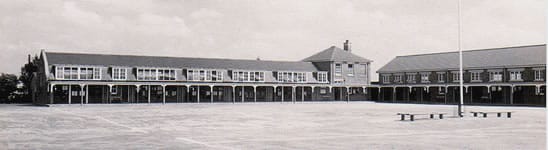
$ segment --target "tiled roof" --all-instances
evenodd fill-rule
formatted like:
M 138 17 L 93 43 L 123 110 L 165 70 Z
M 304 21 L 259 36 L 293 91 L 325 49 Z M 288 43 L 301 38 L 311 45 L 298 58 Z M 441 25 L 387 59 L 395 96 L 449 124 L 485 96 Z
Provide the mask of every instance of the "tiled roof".
M 370 62 L 372 61 L 351 53 L 335 46 L 331 46 L 331 47 L 327 49 L 313 55 L 309 57 L 304 59 L 303 61 L 310 62 L 319 62 L 334 61 L 338 61 L 359 62 Z
M 530 46 L 511 47 L 476 50 L 463 51 L 463 67 L 468 69 L 479 68 L 515 67 L 521 66 L 546 65 L 546 45 L 532 45 Z M 398 56 L 377 71 L 378 73 L 389 72 L 405 72 L 416 71 L 439 70 L 450 70 L 459 68 L 459 52 L 447 52 L 445 53 L 439 53 L 415 55 L 403 56 Z
M 202 58 L 169 57 L 147 56 L 121 55 L 88 54 L 76 53 L 46 52 L 47 59 L 49 64 L 62 64 L 85 65 L 117 66 L 142 67 L 156 67 L 179 68 L 196 68 L 219 69 L 233 69 L 275 71 L 317 71 L 316 67 L 311 63 L 309 62 L 272 61 L 258 60 L 248 60 L 226 59 Z

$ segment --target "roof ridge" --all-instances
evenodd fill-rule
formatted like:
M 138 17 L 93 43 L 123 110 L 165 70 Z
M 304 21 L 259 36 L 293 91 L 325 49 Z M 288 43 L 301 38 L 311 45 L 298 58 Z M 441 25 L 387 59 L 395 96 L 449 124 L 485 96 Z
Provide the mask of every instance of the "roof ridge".
M 487 48 L 477 49 L 467 50 L 463 50 L 463 54 L 465 52 L 484 51 L 499 50 L 502 50 L 514 48 L 535 47 L 540 46 L 546 46 L 546 44 L 535 44 L 533 45 L 526 45 L 514 46 L 510 46 L 498 48 Z M 397 57 L 406 57 L 419 56 L 434 55 L 443 54 L 458 53 L 458 51 L 450 51 L 448 52 L 439 52 L 433 53 L 415 54 L 410 55 L 396 56 Z

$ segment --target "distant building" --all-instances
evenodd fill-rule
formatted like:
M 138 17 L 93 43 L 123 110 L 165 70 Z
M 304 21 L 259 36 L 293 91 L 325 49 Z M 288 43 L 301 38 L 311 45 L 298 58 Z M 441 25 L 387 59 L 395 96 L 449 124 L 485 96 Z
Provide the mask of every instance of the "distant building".
M 546 103 L 545 95 L 546 89 L 545 79 L 546 69 L 546 45 L 534 45 L 526 46 L 463 51 L 463 60 L 464 74 L 462 78 L 464 81 L 464 104 L 513 105 L 533 105 L 544 106 Z M 374 98 L 380 101 L 391 102 L 434 103 L 457 104 L 459 101 L 459 60 L 458 52 L 450 52 L 446 53 L 438 53 L 417 55 L 399 56 L 394 59 L 377 71 L 379 75 L 379 86 L 381 89 L 375 92 Z
M 65 53 L 42 51 L 40 57 L 40 69 L 33 80 L 34 102 L 43 104 L 78 103 L 154 103 L 177 102 L 223 102 L 290 101 L 331 100 L 365 100 L 367 96 L 366 88 L 370 86 L 370 65 L 371 61 L 351 53 L 350 44 L 347 40 L 344 44 L 344 49 L 333 46 L 301 61 L 278 61 L 225 59 L 147 56 Z

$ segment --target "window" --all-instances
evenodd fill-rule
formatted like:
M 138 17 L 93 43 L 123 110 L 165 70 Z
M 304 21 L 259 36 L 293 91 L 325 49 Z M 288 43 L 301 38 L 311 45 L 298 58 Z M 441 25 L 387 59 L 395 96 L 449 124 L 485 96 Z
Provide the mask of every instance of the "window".
M 415 83 L 416 79 L 414 78 L 416 77 L 415 74 L 406 74 L 407 76 L 407 82 L 410 83 Z
M 429 83 L 430 82 L 429 79 L 429 74 L 427 73 L 422 73 L 421 76 L 421 82 L 424 83 Z
M 335 76 L 342 76 L 342 65 L 340 64 L 335 64 Z
M 402 83 L 402 75 L 394 75 L 394 82 L 397 83 Z
M 390 83 L 390 75 L 382 75 L 382 79 L 383 83 Z
M 490 81 L 502 81 L 503 76 L 501 72 L 489 72 Z
M 535 77 L 535 81 L 543 81 L 544 79 L 544 70 L 538 69 L 539 70 L 534 70 Z
M 454 72 L 452 73 L 453 81 L 454 82 L 459 82 L 460 80 L 460 73 L 458 72 Z
M 247 82 L 264 82 L 265 80 L 265 72 L 255 71 L 233 71 L 233 77 L 234 81 Z
M 175 71 L 174 69 L 159 69 L 157 70 L 158 76 L 158 80 L 176 80 L 176 76 Z
M 157 80 L 158 78 L 157 74 L 157 69 L 145 68 L 138 68 L 137 71 L 137 80 Z
M 78 80 L 76 79 L 85 80 L 100 80 L 101 78 L 101 69 L 98 67 L 85 67 L 65 66 L 57 66 L 56 69 L 56 78 L 59 79 L 65 79 Z
M 223 71 L 219 70 L 215 70 L 197 69 L 188 69 L 187 72 L 187 80 L 192 81 L 223 81 L 224 74 Z
M 306 73 L 304 72 L 278 72 L 278 81 L 283 82 L 291 82 L 289 83 L 296 82 L 303 83 L 307 81 L 306 77 Z
M 438 82 L 443 83 L 445 82 L 445 73 L 437 73 L 437 76 Z
M 481 72 L 471 72 L 471 81 L 473 82 L 477 82 L 481 81 Z
M 115 80 L 126 80 L 127 78 L 127 69 L 125 68 L 113 68 L 112 71 L 112 79 Z
M 354 65 L 352 64 L 348 64 L 348 74 L 346 75 L 350 76 L 354 76 Z
M 521 81 L 522 79 L 522 71 L 510 71 L 510 80 L 513 81 Z
M 328 81 L 327 76 L 327 72 L 318 72 L 317 74 L 318 76 L 317 80 L 318 78 L 318 82 L 325 83 L 329 82 Z

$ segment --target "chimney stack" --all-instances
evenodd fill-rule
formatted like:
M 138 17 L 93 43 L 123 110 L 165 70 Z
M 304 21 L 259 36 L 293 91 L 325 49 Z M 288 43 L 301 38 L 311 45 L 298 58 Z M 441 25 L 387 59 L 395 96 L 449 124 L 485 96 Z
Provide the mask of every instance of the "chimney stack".
M 349 40 L 346 40 L 344 44 L 344 50 L 350 52 L 351 52 L 351 42 L 350 44 Z

